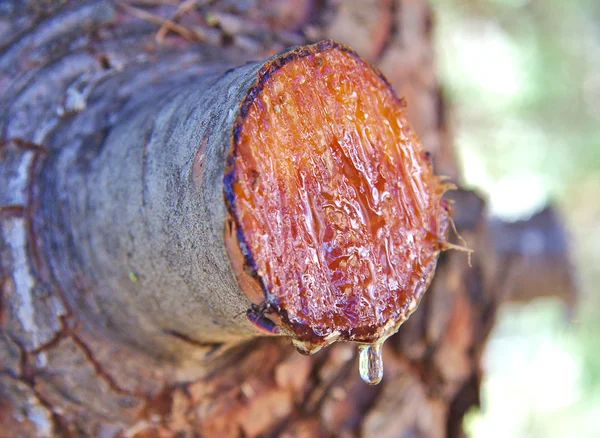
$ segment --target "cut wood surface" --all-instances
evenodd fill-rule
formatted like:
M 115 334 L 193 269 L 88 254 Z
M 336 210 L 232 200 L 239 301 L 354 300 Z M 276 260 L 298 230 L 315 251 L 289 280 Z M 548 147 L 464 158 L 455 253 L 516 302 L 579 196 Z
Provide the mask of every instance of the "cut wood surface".
M 6 3 L 0 16 L 0 325 L 0 436 L 92 436 L 107 437 L 378 436 L 462 436 L 463 413 L 478 402 L 481 353 L 499 305 L 507 299 L 528 299 L 537 288 L 532 271 L 524 272 L 521 263 L 541 272 L 555 272 L 561 282 L 555 293 L 571 299 L 569 273 L 547 267 L 567 266 L 561 228 L 550 209 L 528 223 L 511 226 L 486 220 L 483 201 L 474 193 L 462 190 L 449 192 L 457 228 L 474 251 L 471 269 L 462 252 L 441 253 L 435 278 L 417 310 L 384 347 L 385 377 L 379 386 L 367 386 L 359 377 L 356 345 L 336 343 L 311 356 L 298 355 L 287 336 L 255 338 L 257 330 L 245 316 L 252 299 L 241 292 L 230 265 L 222 228 L 228 212 L 222 196 L 225 149 L 213 145 L 226 144 L 231 132 L 209 128 L 235 121 L 225 102 L 242 101 L 264 61 L 289 46 L 331 38 L 348 45 L 380 69 L 407 104 L 406 116 L 432 158 L 436 172 L 461 183 L 445 123 L 445 107 L 435 75 L 431 42 L 432 17 L 428 4 L 419 0 L 382 0 L 330 2 L 280 0 L 260 1 L 141 1 Z M 537 232 L 536 253 L 518 244 L 521 233 Z M 201 252 L 184 251 L 195 244 Z

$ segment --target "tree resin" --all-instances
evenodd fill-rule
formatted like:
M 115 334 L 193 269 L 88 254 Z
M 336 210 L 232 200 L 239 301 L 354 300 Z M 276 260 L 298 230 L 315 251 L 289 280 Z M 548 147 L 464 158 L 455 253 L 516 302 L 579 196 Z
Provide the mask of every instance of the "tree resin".
M 382 353 L 383 341 L 379 341 L 372 344 L 361 344 L 358 346 L 359 356 L 359 373 L 362 380 L 371 385 L 377 385 L 383 379 L 383 366 Z
M 225 192 L 229 215 L 225 233 L 232 260 L 240 285 L 252 302 L 265 310 L 261 315 L 262 327 L 270 326 L 266 318 L 279 328 L 279 334 L 291 336 L 300 351 L 310 354 L 335 341 L 349 341 L 361 344 L 361 377 L 373 385 L 382 378 L 381 341 L 394 333 L 416 307 L 431 280 L 437 259 L 446 242 L 450 211 L 442 195 L 451 186 L 433 173 L 429 155 L 423 151 L 419 140 L 406 119 L 403 100 L 397 97 L 381 74 L 351 50 L 330 40 L 311 46 L 295 48 L 266 64 L 243 105 L 235 126 L 225 170 Z

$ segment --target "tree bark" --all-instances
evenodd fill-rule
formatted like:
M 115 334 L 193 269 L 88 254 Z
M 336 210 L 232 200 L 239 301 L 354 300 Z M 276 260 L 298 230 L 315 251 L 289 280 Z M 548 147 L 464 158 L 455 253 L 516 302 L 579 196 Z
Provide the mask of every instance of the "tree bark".
M 248 324 L 243 314 L 249 303 L 235 293 L 235 280 L 229 275 L 219 226 L 225 214 L 209 189 L 207 211 L 197 213 L 206 228 L 198 230 L 206 246 L 217 251 L 207 263 L 218 267 L 208 272 L 189 260 L 186 272 L 170 272 L 167 265 L 159 279 L 144 276 L 186 243 L 170 233 L 148 243 L 136 220 L 138 210 L 152 207 L 157 216 L 167 214 L 168 204 L 143 193 L 146 184 L 177 184 L 164 179 L 163 158 L 153 147 L 159 134 L 174 140 L 189 135 L 185 125 L 168 120 L 173 107 L 189 108 L 190 122 L 224 117 L 228 114 L 197 114 L 198 102 L 227 98 L 246 91 L 238 77 L 209 92 L 201 81 L 214 81 L 214 72 L 272 55 L 287 46 L 332 38 L 349 45 L 383 70 L 399 95 L 407 99 L 409 118 L 433 159 L 438 172 L 459 179 L 445 123 L 443 100 L 435 77 L 431 42 L 432 12 L 421 0 L 386 0 L 335 2 L 276 0 L 268 1 L 183 2 L 178 9 L 163 2 L 8 3 L 0 22 L 1 155 L 0 170 L 0 325 L 0 436 L 421 436 L 462 436 L 462 415 L 478 401 L 481 352 L 500 303 L 516 295 L 529 298 L 537 284 L 523 281 L 522 261 L 540 270 L 562 267 L 561 285 L 554 293 L 568 297 L 571 290 L 560 223 L 548 212 L 526 225 L 512 227 L 486 221 L 483 203 L 474 193 L 460 190 L 453 193 L 456 226 L 475 252 L 471 269 L 462 253 L 443 253 L 437 274 L 419 309 L 383 349 L 387 375 L 379 387 L 367 387 L 358 376 L 355 346 L 338 343 L 309 358 L 296 353 L 287 339 L 266 338 L 230 343 L 247 335 Z M 230 301 L 227 311 L 200 327 L 205 339 L 189 335 L 199 332 L 194 312 L 209 313 L 216 307 L 179 300 L 158 307 L 155 294 L 163 290 L 194 291 L 216 281 L 206 273 L 220 272 L 217 299 Z M 97 155 L 111 163 L 112 174 L 127 181 L 126 187 L 147 205 L 115 204 L 122 192 L 111 192 L 110 177 L 89 163 Z M 119 271 L 104 271 L 113 246 L 131 248 Z M 533 228 L 538 234 L 536 252 L 517 244 Z M 89 229 L 99 230 L 103 240 L 81 248 Z M 221 169 L 203 169 L 206 181 L 222 181 Z M 183 142 L 170 141 L 174 149 L 202 143 L 201 135 Z M 130 162 L 149 161 L 145 172 L 132 171 Z M 196 91 L 184 96 L 175 88 L 196 84 Z M 255 63 L 237 72 L 249 80 Z M 156 345 L 161 354 L 148 354 L 148 345 Z M 169 314 L 181 315 L 176 321 L 161 318 Z M 156 95 L 144 93 L 151 86 Z M 131 234 L 112 232 L 127 229 Z
M 168 75 L 166 83 L 156 83 L 139 91 L 115 115 L 115 124 L 94 151 L 88 141 L 73 141 L 73 126 L 91 125 L 99 113 L 92 110 L 79 112 L 54 138 L 52 149 L 60 152 L 49 155 L 41 167 L 39 183 L 39 209 L 34 219 L 36 236 L 40 236 L 41 251 L 71 307 L 97 329 L 118 334 L 121 339 L 153 354 L 172 358 L 189 352 L 189 344 L 216 344 L 252 337 L 250 326 L 243 315 L 249 304 L 248 298 L 240 291 L 230 266 L 223 233 L 226 211 L 223 195 L 224 164 L 237 107 L 251 87 L 262 61 L 223 73 L 194 72 L 194 78 Z M 124 81 L 119 75 L 106 81 L 88 97 L 90 101 L 100 98 L 108 101 L 104 90 L 122 87 L 115 80 Z M 191 355 L 199 360 L 207 348 L 201 348 Z M 187 178 L 195 168 L 202 168 L 194 180 Z

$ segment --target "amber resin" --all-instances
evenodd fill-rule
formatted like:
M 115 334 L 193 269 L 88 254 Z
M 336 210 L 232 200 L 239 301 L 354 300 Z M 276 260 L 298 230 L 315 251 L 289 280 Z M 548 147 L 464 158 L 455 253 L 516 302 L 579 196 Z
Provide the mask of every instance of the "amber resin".
M 441 248 L 446 240 L 449 213 L 442 195 L 447 187 L 433 173 L 429 160 L 403 111 L 403 105 L 380 73 L 350 50 L 334 43 L 327 43 L 289 53 L 266 67 L 243 107 L 234 135 L 226 172 L 225 184 L 233 238 L 243 258 L 245 272 L 237 265 L 241 286 L 255 303 L 253 319 L 258 308 L 261 316 L 274 322 L 310 351 L 335 339 L 371 343 L 389 335 L 415 308 L 428 284 Z

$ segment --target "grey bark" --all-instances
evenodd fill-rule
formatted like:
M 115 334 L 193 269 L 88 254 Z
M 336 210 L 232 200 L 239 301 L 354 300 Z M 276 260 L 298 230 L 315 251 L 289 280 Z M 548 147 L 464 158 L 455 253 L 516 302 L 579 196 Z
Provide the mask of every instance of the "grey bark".
M 151 84 L 114 115 L 116 123 L 100 147 L 93 149 L 84 141 L 79 149 L 60 144 L 61 138 L 55 136 L 56 152 L 42 166 L 39 194 L 40 204 L 37 235 L 42 236 L 44 256 L 49 260 L 56 279 L 72 307 L 95 325 L 154 354 L 178 357 L 203 354 L 203 349 L 194 352 L 189 340 L 197 344 L 213 344 L 257 336 L 243 314 L 251 303 L 240 290 L 231 267 L 224 240 L 226 210 L 223 187 L 225 157 L 231 143 L 232 128 L 241 104 L 263 63 L 258 61 L 236 69 L 178 81 L 171 78 L 168 84 Z M 90 114 L 82 113 L 74 118 L 73 124 L 86 124 Z M 194 166 L 203 169 L 196 180 L 193 175 Z

